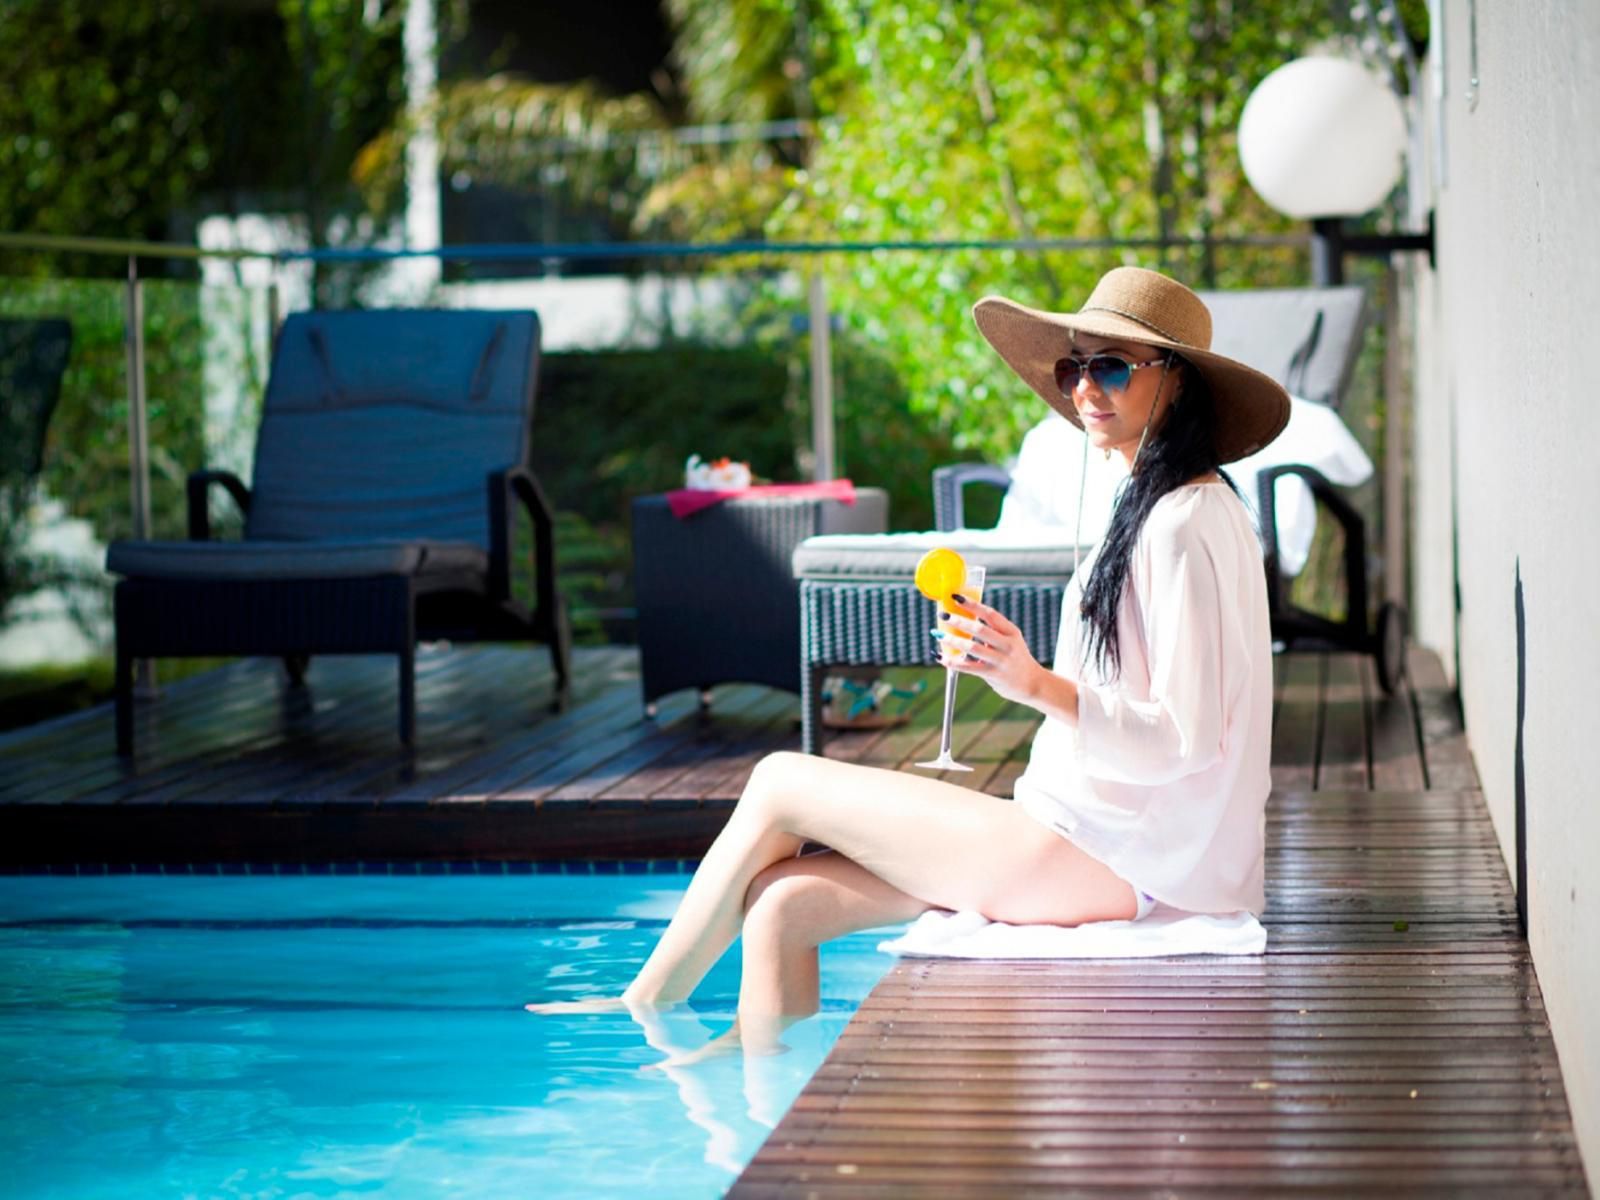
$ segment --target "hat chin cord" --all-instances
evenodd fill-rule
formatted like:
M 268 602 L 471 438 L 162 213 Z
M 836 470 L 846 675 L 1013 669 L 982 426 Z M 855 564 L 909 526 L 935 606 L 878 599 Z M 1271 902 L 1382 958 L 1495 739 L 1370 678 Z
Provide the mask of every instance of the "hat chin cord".
M 1077 576 L 1079 564 L 1079 545 L 1081 541 L 1082 508 L 1086 484 L 1088 438 L 1085 427 L 1082 460 L 1080 467 L 1080 487 L 1074 536 L 1074 576 Z M 1130 472 L 1130 477 L 1137 468 L 1151 425 L 1157 405 L 1152 402 Z M 1169 353 L 1163 361 L 1163 372 L 1157 388 L 1156 397 L 1160 396 L 1173 356 Z M 1105 452 L 1108 461 L 1111 451 L 1109 447 Z M 1080 596 L 1082 591 L 1082 585 L 1080 581 Z
M 1085 429 L 1083 443 L 1082 461 L 1080 467 L 1080 486 L 1074 535 L 1074 563 L 1073 578 L 1078 580 L 1079 556 L 1079 547 L 1081 540 L 1082 509 L 1086 482 L 1088 438 Z M 1080 598 L 1082 594 L 1082 583 L 1079 579 Z
M 1161 392 L 1171 364 L 1172 358 L 1170 352 L 1163 361 L 1163 372 L 1157 387 L 1156 398 L 1152 403 L 1135 455 L 1133 462 L 1130 468 L 1130 476 L 1136 473 L 1144 446 L 1151 426 Z

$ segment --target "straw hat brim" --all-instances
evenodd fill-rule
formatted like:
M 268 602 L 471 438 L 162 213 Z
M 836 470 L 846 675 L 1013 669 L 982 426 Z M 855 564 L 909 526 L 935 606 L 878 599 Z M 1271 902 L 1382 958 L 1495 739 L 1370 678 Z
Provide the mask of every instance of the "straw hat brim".
M 1268 444 L 1282 432 L 1289 418 L 1290 402 L 1286 390 L 1269 376 L 1231 358 L 1176 341 L 1135 320 L 1109 312 L 1061 313 L 1032 309 L 1003 297 L 991 296 L 977 301 L 972 314 L 980 331 L 1016 374 L 1048 404 L 1081 430 L 1082 423 L 1073 404 L 1056 388 L 1054 364 L 1071 352 L 1071 334 L 1078 333 L 1172 349 L 1195 366 L 1211 387 L 1216 415 L 1216 446 L 1221 463 L 1236 462 Z

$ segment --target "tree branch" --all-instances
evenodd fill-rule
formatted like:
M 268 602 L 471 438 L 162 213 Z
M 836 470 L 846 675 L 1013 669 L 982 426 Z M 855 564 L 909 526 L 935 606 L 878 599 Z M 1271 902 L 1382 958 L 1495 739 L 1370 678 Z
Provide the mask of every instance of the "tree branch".
M 993 91 L 986 72 L 984 44 L 975 20 L 970 25 L 967 54 L 971 64 L 973 87 L 988 144 L 1000 175 L 1002 201 L 1015 229 L 1022 237 L 1032 239 L 1038 236 L 1031 220 L 1019 199 L 1014 172 L 1003 148 L 996 146 L 994 138 L 990 136 L 999 122 Z M 1053 299 L 1058 302 L 1062 299 L 1062 285 L 1046 260 L 1040 255 L 1035 258 L 1035 264 Z
M 1143 60 L 1143 76 L 1147 91 L 1144 106 L 1145 143 L 1152 165 L 1152 187 L 1155 201 L 1159 237 L 1164 240 L 1172 238 L 1175 221 L 1175 202 L 1172 160 L 1161 99 L 1162 64 L 1159 41 L 1159 20 L 1150 20 L 1145 25 L 1145 52 Z M 1161 250 L 1161 258 L 1165 266 L 1166 250 Z

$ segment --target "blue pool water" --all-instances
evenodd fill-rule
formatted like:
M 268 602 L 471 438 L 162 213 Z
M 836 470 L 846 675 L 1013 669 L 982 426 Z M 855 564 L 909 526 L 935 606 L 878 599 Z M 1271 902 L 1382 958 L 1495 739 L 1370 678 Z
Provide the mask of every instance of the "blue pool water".
M 786 1033 L 791 1052 L 763 1058 L 728 1057 L 664 1071 L 640 1068 L 703 1044 L 731 1024 L 739 976 L 736 946 L 690 1000 L 648 1031 L 626 1015 L 551 1018 L 522 1012 L 526 1000 L 618 993 L 651 949 L 687 882 L 683 873 L 614 876 L 0 877 L 0 1191 L 10 1198 L 192 1197 L 714 1197 L 724 1192 L 810 1077 L 856 1007 L 893 960 L 874 949 L 883 931 L 843 939 L 823 949 L 823 1012 Z

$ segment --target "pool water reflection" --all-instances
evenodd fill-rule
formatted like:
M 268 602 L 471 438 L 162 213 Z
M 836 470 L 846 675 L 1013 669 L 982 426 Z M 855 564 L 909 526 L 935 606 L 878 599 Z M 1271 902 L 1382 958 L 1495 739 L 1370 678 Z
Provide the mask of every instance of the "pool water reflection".
M 603 1196 L 643 1190 L 653 1197 L 714 1197 L 726 1189 L 792 1102 L 892 958 L 875 950 L 885 931 L 858 934 L 823 949 L 823 1012 L 785 1032 L 786 1054 L 724 1057 L 661 1069 L 662 1060 L 698 1049 L 732 1025 L 740 969 L 735 946 L 686 1005 L 638 1022 L 627 1014 L 556 1017 L 525 1014 L 524 1001 L 618 993 L 651 949 L 687 882 L 683 874 L 624 875 L 0 878 L 0 1149 L 10 1197 L 215 1196 Z

